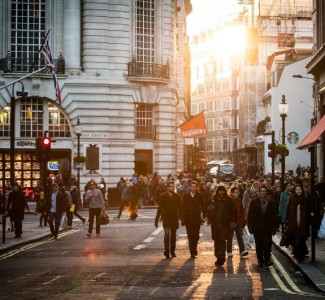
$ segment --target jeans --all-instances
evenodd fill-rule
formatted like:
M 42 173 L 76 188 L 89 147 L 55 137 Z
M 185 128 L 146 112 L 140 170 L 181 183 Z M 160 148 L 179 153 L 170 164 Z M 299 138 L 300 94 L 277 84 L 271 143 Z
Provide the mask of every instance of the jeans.
M 55 212 L 57 213 L 50 212 L 49 221 L 48 221 L 50 226 L 50 230 L 52 234 L 56 237 L 58 236 L 59 227 L 60 225 L 62 215 L 63 214 Z M 54 221 L 54 226 L 53 224 Z
M 229 232 L 229 236 L 227 240 L 227 252 L 230 253 L 232 252 L 232 244 L 233 236 L 234 232 L 235 232 L 239 248 L 239 253 L 242 253 L 245 249 L 245 248 L 242 235 L 243 235 L 243 228 L 241 225 L 237 225 L 236 228 L 230 228 Z
M 195 225 L 189 224 L 191 225 L 186 225 L 186 229 L 189 243 L 190 254 L 196 256 L 197 254 L 197 245 L 199 240 L 200 224 L 193 224 Z
M 89 208 L 89 224 L 88 233 L 92 234 L 94 219 L 95 215 L 96 217 L 96 234 L 100 234 L 100 220 L 101 208 Z
M 177 229 L 165 228 L 164 229 L 164 234 L 165 232 L 164 239 L 164 245 L 166 253 L 174 253 L 176 248 L 176 233 Z

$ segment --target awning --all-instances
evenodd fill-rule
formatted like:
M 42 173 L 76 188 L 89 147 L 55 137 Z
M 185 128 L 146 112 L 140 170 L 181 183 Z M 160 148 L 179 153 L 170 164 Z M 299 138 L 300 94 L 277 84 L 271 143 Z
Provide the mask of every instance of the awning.
M 300 149 L 305 148 L 312 145 L 313 144 L 317 143 L 319 138 L 325 130 L 325 114 L 320 120 L 312 129 L 302 141 L 298 146 L 297 149 Z

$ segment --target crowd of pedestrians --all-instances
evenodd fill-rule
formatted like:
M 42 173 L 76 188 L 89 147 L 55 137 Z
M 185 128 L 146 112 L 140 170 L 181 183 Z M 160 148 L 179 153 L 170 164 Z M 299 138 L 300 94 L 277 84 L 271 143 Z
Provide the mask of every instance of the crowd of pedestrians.
M 315 199 L 311 198 L 309 173 L 298 166 L 295 176 L 287 177 L 283 188 L 278 177 L 273 184 L 268 176 L 246 180 L 238 179 L 232 182 L 217 182 L 207 173 L 185 174 L 181 172 L 167 175 L 166 179 L 156 173 L 144 175 L 133 174 L 130 178 L 120 178 L 116 185 L 120 192 L 120 206 L 115 219 L 119 221 L 124 210 L 128 213 L 129 221 L 136 221 L 138 209 L 145 205 L 158 205 L 154 226 L 158 226 L 161 219 L 164 230 L 164 253 L 165 258 L 176 257 L 176 232 L 180 225 L 185 226 L 189 244 L 190 257 L 194 258 L 199 254 L 197 249 L 201 225 L 205 224 L 211 227 L 211 236 L 214 242 L 215 265 L 222 266 L 227 257 L 233 257 L 233 236 L 236 235 L 240 257 L 248 256 L 243 239 L 243 229 L 247 226 L 248 232 L 254 236 L 258 266 L 272 266 L 271 255 L 272 235 L 281 230 L 283 234 L 290 237 L 288 244 L 292 246 L 292 253 L 299 262 L 303 261 L 308 251 L 306 243 L 311 233 L 311 218 L 313 214 L 317 231 L 320 227 L 324 214 L 325 192 L 325 181 L 323 176 L 315 186 Z M 50 173 L 45 182 L 44 188 L 39 180 L 33 189 L 34 198 L 37 204 L 35 213 L 39 213 L 39 226 L 49 226 L 53 239 L 57 239 L 62 217 L 66 218 L 68 227 L 72 226 L 73 216 L 78 217 L 85 225 L 86 219 L 79 215 L 78 211 L 82 206 L 89 208 L 88 229 L 87 236 L 91 239 L 94 223 L 96 236 L 100 236 L 100 214 L 108 208 L 110 199 L 105 180 L 101 178 L 97 183 L 92 179 L 85 185 L 83 198 L 81 201 L 76 179 L 72 175 L 66 183 L 60 174 L 56 175 Z M 8 180 L 5 192 L 1 198 L 5 200 L 3 212 L 6 216 L 8 230 L 15 231 L 15 238 L 20 238 L 23 232 L 22 223 L 25 211 L 28 207 L 22 187 L 15 183 L 12 188 Z

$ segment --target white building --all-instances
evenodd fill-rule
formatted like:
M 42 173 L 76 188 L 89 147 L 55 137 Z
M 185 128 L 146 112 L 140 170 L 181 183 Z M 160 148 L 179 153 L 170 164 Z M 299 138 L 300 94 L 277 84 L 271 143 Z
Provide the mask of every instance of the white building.
M 105 1 L 65 0 L 12 1 L 0 0 L 0 42 L 0 87 L 31 72 L 30 67 L 35 60 L 34 71 L 45 65 L 41 54 L 36 55 L 49 29 L 49 40 L 54 60 L 62 53 L 65 68 L 58 68 L 58 75 L 62 98 L 61 106 L 56 102 L 52 76 L 48 73 L 38 73 L 0 91 L 0 173 L 3 179 L 9 179 L 10 145 L 11 128 L 10 123 L 10 100 L 23 85 L 28 97 L 15 100 L 15 179 L 25 187 L 32 187 L 40 175 L 39 165 L 35 159 L 35 139 L 48 131 L 53 140 L 51 159 L 59 164 L 59 171 L 66 175 L 77 172 L 72 167 L 72 162 L 77 153 L 77 141 L 74 129 L 78 118 L 83 129 L 80 139 L 80 153 L 87 157 L 86 165 L 81 171 L 81 188 L 92 177 L 98 182 L 102 176 L 113 187 L 121 176 L 129 178 L 133 173 L 144 174 L 156 172 L 163 176 L 176 171 L 177 167 L 183 168 L 182 145 L 183 141 L 177 140 L 176 126 L 185 120 L 188 97 L 187 92 L 189 81 L 186 71 L 187 57 L 186 17 L 192 10 L 190 0 L 136 0 Z

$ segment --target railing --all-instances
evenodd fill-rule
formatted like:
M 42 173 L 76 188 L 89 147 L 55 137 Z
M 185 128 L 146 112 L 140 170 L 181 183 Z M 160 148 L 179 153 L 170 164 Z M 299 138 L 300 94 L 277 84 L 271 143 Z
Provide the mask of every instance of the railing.
M 146 77 L 164 79 L 169 79 L 170 77 L 170 70 L 169 61 L 168 59 L 165 65 L 160 64 L 150 63 L 137 62 L 135 58 L 133 58 L 132 62 L 128 62 L 128 77 Z
M 8 58 L 4 58 L 0 59 L 0 70 L 1 70 L 5 73 L 29 73 L 46 66 L 46 64 L 45 59 L 41 58 L 36 60 L 32 59 L 26 59 L 16 58 L 6 57 Z M 65 74 L 65 61 L 63 57 L 58 59 L 54 59 L 54 63 L 56 67 L 56 73 L 59 74 Z M 46 73 L 44 74 L 50 73 L 49 67 L 40 73 Z
M 135 138 L 138 139 L 145 139 L 156 140 L 156 126 L 154 125 L 149 126 L 147 125 L 136 125 Z

